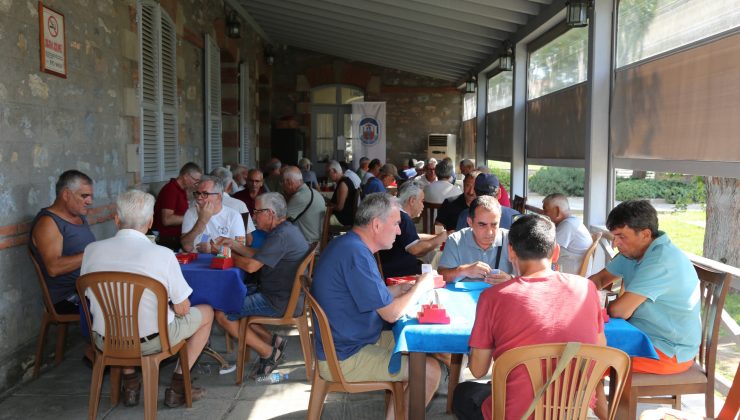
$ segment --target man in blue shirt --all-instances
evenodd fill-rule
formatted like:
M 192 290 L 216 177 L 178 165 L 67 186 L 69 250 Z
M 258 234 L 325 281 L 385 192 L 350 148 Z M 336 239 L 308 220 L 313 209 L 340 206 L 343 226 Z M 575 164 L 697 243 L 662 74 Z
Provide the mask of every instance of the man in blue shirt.
M 387 162 L 386 164 L 381 167 L 377 177 L 370 178 L 364 186 L 362 191 L 364 196 L 374 193 L 385 193 L 387 187 L 393 183 L 398 177 L 398 172 L 396 166 Z
M 383 330 L 385 324 L 395 322 L 433 288 L 433 277 L 429 274 L 422 275 L 414 285 L 407 284 L 387 286 L 383 283 L 373 254 L 382 249 L 390 249 L 399 231 L 400 215 L 399 206 L 394 197 L 387 194 L 371 194 L 364 199 L 356 212 L 353 229 L 345 235 L 331 241 L 321 255 L 315 269 L 311 292 L 328 317 L 340 367 L 347 381 L 351 382 L 370 381 L 408 381 L 408 356 L 403 356 L 400 372 L 393 374 L 389 373 L 388 368 L 395 344 L 392 332 Z M 435 359 L 428 357 L 426 361 L 426 403 L 430 401 L 439 384 L 440 368 Z M 317 341 L 317 352 L 320 376 L 332 380 L 321 341 Z
M 658 222 L 656 210 L 645 200 L 634 200 L 621 203 L 611 211 L 607 219 L 607 227 L 614 236 L 614 244 L 621 252 L 602 271 L 590 277 L 600 290 L 622 276 L 624 293 L 609 305 L 608 311 L 610 316 L 625 319 L 649 336 L 661 360 L 633 357 L 632 371 L 662 374 L 678 373 L 688 370 L 693 364 L 693 359 L 698 352 L 701 337 L 700 301 L 699 280 L 693 265 L 682 251 L 675 246 L 664 232 L 658 230 Z
M 487 173 L 481 173 L 475 178 L 474 190 L 476 197 L 487 196 L 492 196 L 498 201 L 501 195 L 500 183 L 496 175 Z M 505 229 L 509 229 L 515 216 L 520 215 L 518 211 L 504 206 L 500 206 L 501 210 L 501 215 L 499 223 L 499 227 Z M 457 220 L 456 231 L 469 226 L 467 222 L 469 213 L 469 209 L 463 209 L 459 215 Z

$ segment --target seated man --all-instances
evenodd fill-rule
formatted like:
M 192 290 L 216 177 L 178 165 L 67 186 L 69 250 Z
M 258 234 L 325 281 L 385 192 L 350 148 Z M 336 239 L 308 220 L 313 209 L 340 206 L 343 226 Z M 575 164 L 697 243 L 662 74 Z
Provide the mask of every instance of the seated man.
M 613 244 L 621 251 L 602 271 L 591 276 L 598 289 L 602 289 L 622 276 L 624 293 L 609 305 L 608 311 L 610 316 L 625 319 L 646 334 L 654 345 L 660 360 L 637 357 L 632 357 L 632 371 L 661 374 L 679 373 L 689 369 L 698 351 L 701 338 L 700 295 L 698 276 L 692 264 L 685 254 L 673 244 L 665 233 L 659 230 L 656 211 L 647 200 L 624 201 L 611 211 L 606 222 L 607 227 L 614 236 Z
M 408 182 L 401 187 L 398 198 L 401 208 L 400 234 L 396 236 L 392 249 L 379 251 L 384 277 L 396 277 L 417 274 L 421 273 L 420 266 L 418 258 L 439 247 L 447 238 L 447 231 L 442 231 L 439 235 L 418 234 L 412 219 L 419 217 L 424 207 L 424 191 L 412 182 Z
M 435 169 L 437 180 L 424 187 L 423 189 L 427 202 L 438 204 L 449 198 L 455 198 L 463 193 L 459 188 L 449 181 L 452 179 L 452 166 L 445 160 L 438 163 Z
M 424 169 L 424 173 L 417 176 L 414 180 L 422 189 L 437 180 L 437 176 L 435 170 L 438 163 L 435 158 L 429 158 L 426 163 Z
M 241 164 L 237 164 L 232 173 L 233 182 L 232 183 L 232 189 L 231 194 L 234 194 L 245 189 L 249 168 Z
M 270 160 L 265 169 L 264 178 L 264 186 L 267 192 L 281 192 L 280 187 L 280 175 L 282 163 L 278 158 L 274 157 L 270 159 Z
M 164 403 L 169 407 L 176 407 L 185 403 L 184 387 L 182 373 L 183 368 L 191 369 L 197 360 L 210 335 L 213 311 L 209 305 L 198 305 L 191 307 L 188 298 L 192 291 L 182 275 L 179 264 L 171 250 L 151 243 L 145 234 L 153 223 L 154 196 L 137 190 L 130 190 L 119 195 L 116 202 L 115 222 L 119 230 L 114 237 L 90 244 L 85 250 L 81 270 L 82 274 L 105 271 L 125 272 L 144 275 L 160 282 L 165 286 L 171 304 L 168 308 L 168 335 L 171 345 L 187 338 L 186 344 L 189 366 L 183 367 L 178 364 L 173 374 L 170 387 L 166 389 Z M 157 323 L 157 300 L 154 294 L 147 290 L 141 297 L 138 315 L 142 354 L 147 355 L 162 351 Z M 124 405 L 131 406 L 138 404 L 141 379 L 132 367 L 123 368 Z M 90 300 L 93 336 L 97 347 L 102 349 L 105 335 L 105 324 L 102 310 L 92 293 L 85 294 Z M 192 387 L 192 399 L 198 401 L 205 393 L 205 389 Z
M 475 178 L 474 191 L 476 197 L 487 196 L 495 197 L 497 202 L 501 195 L 500 183 L 496 175 L 485 173 L 481 173 Z M 519 215 L 519 212 L 508 207 L 501 206 L 500 228 L 508 229 L 511 225 L 515 216 Z M 468 214 L 468 209 L 463 209 L 458 217 L 456 228 L 458 230 L 468 226 L 467 222 Z
M 469 366 L 471 372 L 477 379 L 487 375 L 493 360 L 512 348 L 537 344 L 571 342 L 605 345 L 604 326 L 599 297 L 595 287 L 583 278 L 551 270 L 552 259 L 557 259 L 558 246 L 555 241 L 555 226 L 543 216 L 530 214 L 521 217 L 513 224 L 509 233 L 508 255 L 515 270 L 520 275 L 515 278 L 481 292 L 476 311 L 476 316 L 469 342 L 470 347 Z M 491 384 L 467 382 L 458 385 L 454 392 L 453 408 L 458 419 L 488 419 L 492 418 Z M 521 419 L 534 397 L 529 376 L 524 368 L 516 369 L 509 375 L 506 386 L 506 419 Z M 604 403 L 597 410 L 597 415 L 602 419 L 607 412 Z
M 396 166 L 387 162 L 386 164 L 381 167 L 376 177 L 370 178 L 363 188 L 363 195 L 366 196 L 370 194 L 380 192 L 385 193 L 387 187 L 391 185 L 395 181 L 398 176 L 398 172 Z
M 367 172 L 368 172 L 369 168 L 370 159 L 368 157 L 364 156 L 360 158 L 359 162 L 359 166 L 357 170 L 355 171 L 358 176 L 361 180 L 361 182 L 364 186 L 364 177 Z
M 508 247 L 508 230 L 499 227 L 499 221 L 501 217 L 501 207 L 494 197 L 486 196 L 481 196 L 472 201 L 468 221 L 470 227 L 462 229 L 452 234 L 446 242 L 439 264 L 438 273 L 443 275 L 445 282 L 454 282 L 459 280 L 474 281 L 482 280 L 490 283 L 494 283 L 511 279 L 512 266 L 509 260 Z
M 435 228 L 440 227 L 449 232 L 457 230 L 458 217 L 463 210 L 467 209 L 471 202 L 477 197 L 474 190 L 475 179 L 480 172 L 474 171 L 465 175 L 463 182 L 463 193 L 454 199 L 449 198 L 444 201 L 437 213 L 435 224 Z
M 333 216 L 340 225 L 348 226 L 352 224 L 355 211 L 357 207 L 359 189 L 355 186 L 354 182 L 344 175 L 344 171 L 339 162 L 332 160 L 327 165 L 327 175 L 330 180 L 336 184 L 335 190 L 330 201 L 334 206 L 333 212 Z
M 561 272 L 574 274 L 578 274 L 584 255 L 593 242 L 590 232 L 588 230 L 578 218 L 571 214 L 568 200 L 566 196 L 562 194 L 557 193 L 546 196 L 543 202 L 543 212 L 556 226 L 556 241 L 560 247 L 560 257 L 557 261 Z
M 283 191 L 288 200 L 287 209 L 287 217 L 295 226 L 299 228 L 305 238 L 309 243 L 318 242 L 321 237 L 321 232 L 323 220 L 323 215 L 326 209 L 324 201 L 321 195 L 307 184 L 305 183 L 301 172 L 297 167 L 290 166 L 283 172 Z
M 182 229 L 183 217 L 189 206 L 190 193 L 196 189 L 202 175 L 202 170 L 197 164 L 190 162 L 182 166 L 177 178 L 171 179 L 159 192 L 154 210 L 154 224 L 153 229 L 159 232 L 157 243 L 173 250 L 181 249 L 180 240 Z
M 84 173 L 74 170 L 69 170 L 61 174 L 56 184 L 56 199 L 51 206 L 40 210 L 32 223 L 29 246 L 40 268 L 56 311 L 60 314 L 79 314 L 79 297 L 76 292 L 75 283 L 80 274 L 80 268 L 83 258 L 83 252 L 86 246 L 96 240 L 85 218 L 93 201 L 93 181 Z
M 390 249 L 399 231 L 400 215 L 399 207 L 394 197 L 387 194 L 371 194 L 365 198 L 358 208 L 353 229 L 345 235 L 331 241 L 321 255 L 315 269 L 311 292 L 325 312 L 332 327 L 332 334 L 341 369 L 348 382 L 370 381 L 408 381 L 408 357 L 403 355 L 400 372 L 393 374 L 389 373 L 388 366 L 395 345 L 392 332 L 384 329 L 385 322 L 393 323 L 397 320 L 428 291 L 434 287 L 432 274 L 423 274 L 413 286 L 408 284 L 389 286 L 385 285 L 378 271 L 374 253 L 382 249 Z M 440 370 L 438 362 L 431 357 L 426 357 L 426 403 L 430 401 L 439 384 Z M 331 380 L 321 340 L 316 341 L 319 372 L 322 377 Z M 389 404 L 389 413 L 393 412 L 392 404 Z
M 211 176 L 216 178 L 217 181 L 223 189 L 222 197 L 223 195 L 222 204 L 225 206 L 231 208 L 239 213 L 242 217 L 246 232 L 247 244 L 251 244 L 251 234 L 255 229 L 253 222 L 250 216 L 248 207 L 244 202 L 231 196 L 233 183 L 231 176 L 231 172 L 228 169 L 221 167 L 215 169 L 211 172 Z
M 257 250 L 245 247 L 239 243 L 227 238 L 219 238 L 218 244 L 232 246 L 236 266 L 250 273 L 259 273 L 260 286 L 256 293 L 250 293 L 245 297 L 241 312 L 226 314 L 220 311 L 215 312 L 217 321 L 231 336 L 238 337 L 239 324 L 238 319 L 254 315 L 258 316 L 281 317 L 285 312 L 290 296 L 297 268 L 305 257 L 308 250 L 308 244 L 298 228 L 286 220 L 287 207 L 284 199 L 279 193 L 265 193 L 257 198 L 254 214 L 258 229 L 265 231 L 267 235 L 261 248 Z M 270 373 L 279 363 L 283 357 L 287 338 L 274 336 L 261 325 L 252 324 L 247 331 L 246 344 L 260 355 L 260 360 L 250 374 L 251 378 Z
M 242 201 L 246 204 L 250 213 L 252 213 L 254 209 L 254 204 L 257 196 L 267 191 L 265 190 L 263 184 L 263 175 L 261 171 L 257 169 L 250 169 L 248 172 L 244 189 L 234 194 L 232 197 Z
M 366 185 L 369 180 L 373 177 L 377 177 L 379 173 L 380 169 L 382 165 L 381 161 L 376 158 L 371 160 L 368 164 L 367 169 L 363 175 L 362 180 L 362 186 Z
M 226 237 L 237 240 L 242 243 L 246 241 L 244 224 L 241 215 L 233 209 L 226 207 L 222 204 L 223 196 L 222 186 L 215 177 L 203 176 L 197 190 L 193 194 L 195 198 L 195 205 L 187 210 L 183 219 L 181 244 L 184 251 L 192 253 L 194 249 L 202 253 L 213 253 L 218 252 L 213 242 L 217 237 Z

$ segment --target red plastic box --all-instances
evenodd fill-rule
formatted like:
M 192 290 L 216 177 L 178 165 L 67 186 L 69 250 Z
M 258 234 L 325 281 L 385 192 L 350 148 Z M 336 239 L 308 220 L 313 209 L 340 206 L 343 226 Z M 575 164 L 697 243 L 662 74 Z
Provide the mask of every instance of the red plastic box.
M 210 268 L 221 269 L 226 269 L 230 268 L 234 266 L 233 259 L 234 258 L 228 257 L 214 257 L 211 263 Z
M 441 305 L 437 304 L 426 304 L 422 306 L 422 311 L 418 312 L 418 322 L 421 324 L 450 324 L 450 319 L 445 310 Z
M 190 253 L 182 252 L 176 254 L 176 258 L 180 264 L 187 264 L 197 259 L 199 254 L 195 253 Z

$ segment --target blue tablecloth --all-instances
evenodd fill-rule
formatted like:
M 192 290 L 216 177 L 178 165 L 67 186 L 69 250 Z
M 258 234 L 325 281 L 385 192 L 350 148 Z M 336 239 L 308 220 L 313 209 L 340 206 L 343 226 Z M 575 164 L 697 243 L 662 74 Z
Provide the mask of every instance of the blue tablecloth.
M 451 321 L 449 325 L 429 324 L 419 324 L 417 319 L 404 316 L 396 322 L 393 328 L 396 345 L 389 366 L 389 371 L 395 374 L 400 368 L 402 352 L 453 353 L 468 354 L 469 350 L 468 343 L 474 321 L 477 302 L 481 292 L 486 288 L 482 282 L 448 284 L 445 289 L 437 289 L 438 294 L 446 309 Z M 622 350 L 631 356 L 647 357 L 657 359 L 658 357 L 648 337 L 641 331 L 624 320 L 614 318 L 604 325 L 608 345 Z
M 238 312 L 242 307 L 247 291 L 244 281 L 246 273 L 238 268 L 231 268 L 223 270 L 210 268 L 211 261 L 213 256 L 209 254 L 199 254 L 199 258 L 188 264 L 181 265 L 183 275 L 193 291 L 189 298 L 192 305 L 201 304 L 210 304 L 214 309 L 226 312 Z

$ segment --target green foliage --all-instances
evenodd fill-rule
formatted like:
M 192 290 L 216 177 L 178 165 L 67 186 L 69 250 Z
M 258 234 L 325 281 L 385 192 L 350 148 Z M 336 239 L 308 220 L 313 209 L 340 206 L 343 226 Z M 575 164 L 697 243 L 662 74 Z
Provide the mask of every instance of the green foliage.
M 543 167 L 529 178 L 529 189 L 542 195 L 546 195 L 554 193 L 562 193 L 571 197 L 582 197 L 584 193 L 584 169 L 578 168 L 550 167 Z
M 664 199 L 668 202 L 676 205 L 677 210 L 685 210 L 688 204 L 697 203 L 705 203 L 706 199 L 703 178 L 699 177 L 695 177 L 689 182 L 678 180 L 674 177 L 670 177 L 673 179 L 660 180 L 642 179 L 617 179 L 616 198 L 619 201 L 638 199 L 649 199 L 660 198 Z
M 498 177 L 500 183 L 504 185 L 507 190 L 510 190 L 511 182 L 511 175 L 510 170 L 501 168 L 489 167 L 490 172 Z

